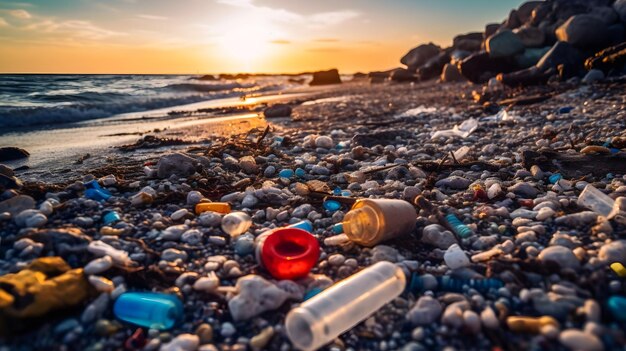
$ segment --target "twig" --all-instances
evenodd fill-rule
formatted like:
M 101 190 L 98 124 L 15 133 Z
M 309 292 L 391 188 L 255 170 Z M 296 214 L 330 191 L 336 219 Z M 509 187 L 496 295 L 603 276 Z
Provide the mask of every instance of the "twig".
M 268 125 L 263 133 L 259 138 L 256 143 L 257 149 L 261 144 L 261 143 L 265 137 L 266 137 L 270 130 L 270 125 Z

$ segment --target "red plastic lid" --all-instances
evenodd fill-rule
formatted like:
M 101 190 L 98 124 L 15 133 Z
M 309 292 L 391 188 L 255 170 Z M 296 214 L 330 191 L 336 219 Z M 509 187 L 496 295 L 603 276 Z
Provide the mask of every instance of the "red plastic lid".
M 281 279 L 295 279 L 305 277 L 317 262 L 320 254 L 320 248 L 317 239 L 311 234 L 301 229 L 293 228 L 279 228 L 272 232 L 264 241 L 261 253 L 262 263 L 274 278 Z

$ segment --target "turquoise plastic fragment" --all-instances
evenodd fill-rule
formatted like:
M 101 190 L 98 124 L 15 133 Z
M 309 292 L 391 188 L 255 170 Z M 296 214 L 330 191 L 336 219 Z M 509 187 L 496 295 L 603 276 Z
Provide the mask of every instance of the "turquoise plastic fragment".
M 128 323 L 143 327 L 161 330 L 168 330 L 175 326 L 182 318 L 184 311 L 183 304 L 176 296 L 162 293 L 146 292 L 128 292 L 119 296 L 115 302 L 113 312 L 116 318 Z
M 626 297 L 620 296 L 612 296 L 607 300 L 607 304 L 608 308 L 615 319 L 621 322 L 626 322 Z
M 305 301 L 309 299 L 322 292 L 323 290 L 317 287 L 315 287 L 305 293 L 304 298 Z
M 111 197 L 111 193 L 108 190 L 101 188 L 97 180 L 93 180 L 84 184 L 86 189 L 84 195 L 88 198 L 97 201 L 103 201 L 107 200 Z
M 457 218 L 454 214 L 447 214 L 445 217 L 448 222 L 454 231 L 458 236 L 462 238 L 466 238 L 472 235 L 473 233 L 472 229 L 471 229 Z
M 341 208 L 341 204 L 337 201 L 333 200 L 326 200 L 325 202 L 324 200 L 323 207 L 328 211 L 333 212 L 338 210 Z
M 303 221 L 298 222 L 288 226 L 288 228 L 295 228 L 304 230 L 310 233 L 314 232 L 313 231 L 313 226 L 311 222 L 307 220 L 303 220 Z
M 121 218 L 119 214 L 115 211 L 107 211 L 103 216 L 103 221 L 104 225 L 107 225 L 112 224 L 121 220 Z
M 558 173 L 554 174 L 552 174 L 549 178 L 549 182 L 552 184 L 556 184 L 561 178 L 562 180 L 562 175 Z
M 297 168 L 295 172 L 295 174 L 297 177 L 302 178 L 306 176 L 306 174 L 305 170 L 301 168 Z
M 342 234 L 344 232 L 343 225 L 342 223 L 336 223 L 332 228 L 333 233 L 338 234 Z
M 279 173 L 279 177 L 284 178 L 289 178 L 293 177 L 294 173 L 294 171 L 290 169 L 282 169 Z

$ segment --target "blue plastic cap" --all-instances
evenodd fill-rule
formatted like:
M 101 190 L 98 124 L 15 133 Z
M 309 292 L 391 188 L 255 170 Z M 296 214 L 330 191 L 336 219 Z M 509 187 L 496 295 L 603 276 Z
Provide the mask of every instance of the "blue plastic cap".
M 326 200 L 325 202 L 324 200 L 323 206 L 327 211 L 334 212 L 340 209 L 342 204 L 337 201 L 333 200 Z
M 288 228 L 295 228 L 304 230 L 310 233 L 314 232 L 313 231 L 313 226 L 311 222 L 307 220 L 303 220 L 303 221 L 298 222 L 288 226 Z
M 182 303 L 176 296 L 162 293 L 144 292 L 128 292 L 119 296 L 115 302 L 113 309 L 115 317 L 125 322 L 143 327 L 161 330 L 171 329 L 177 322 L 181 320 L 184 312 L 184 308 Z

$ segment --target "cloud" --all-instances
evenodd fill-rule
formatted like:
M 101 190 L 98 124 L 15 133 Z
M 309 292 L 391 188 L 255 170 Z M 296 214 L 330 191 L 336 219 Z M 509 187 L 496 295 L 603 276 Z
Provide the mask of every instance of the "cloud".
M 309 19 L 312 25 L 321 27 L 332 26 L 342 23 L 355 18 L 360 15 L 358 12 L 350 10 L 343 10 L 339 11 L 319 13 L 311 15 Z
M 291 44 L 291 41 L 287 40 L 277 39 L 279 40 L 274 40 L 270 41 L 270 43 L 275 44 L 280 44 L 282 45 Z
M 0 27 L 8 27 L 9 25 L 4 18 L 0 17 Z
M 154 15 L 146 14 L 140 14 L 136 16 L 143 19 L 151 20 L 155 20 L 159 21 L 164 20 L 168 20 L 168 18 L 163 16 Z
M 93 40 L 99 40 L 117 36 L 126 35 L 123 33 L 117 32 L 102 28 L 95 25 L 88 21 L 78 20 L 55 21 L 55 20 L 49 19 L 24 27 L 29 30 L 38 31 L 45 33 L 56 34 L 61 34 L 66 37 Z
M 17 9 L 13 10 L 8 10 L 7 12 L 12 16 L 19 19 L 30 19 L 33 17 L 32 16 L 28 11 L 21 9 Z

